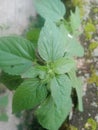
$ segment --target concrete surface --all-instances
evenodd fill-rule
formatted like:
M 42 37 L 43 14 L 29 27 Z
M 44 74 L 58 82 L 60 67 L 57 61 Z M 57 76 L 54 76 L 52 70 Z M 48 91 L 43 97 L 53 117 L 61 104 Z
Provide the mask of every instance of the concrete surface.
M 31 16 L 35 16 L 35 10 L 33 4 L 33 0 L 0 0 L 0 35 L 3 35 L 16 34 L 20 35 L 28 25 L 29 21 L 29 17 Z
M 7 91 L 7 93 L 9 96 L 9 102 L 7 108 L 6 107 L 7 112 L 6 112 L 8 116 L 8 122 L 2 122 L 1 120 L 0 125 L 0 130 L 17 130 L 16 124 L 17 126 L 19 123 L 19 119 L 15 117 L 12 113 L 12 98 L 13 94 L 9 91 Z
M 29 18 L 30 16 L 34 16 L 34 18 L 36 14 L 34 8 L 33 4 L 33 0 L 0 0 L 0 36 L 7 35 L 15 34 L 19 35 L 23 33 L 22 32 L 28 27 L 29 22 Z M 12 113 L 12 95 L 13 95 L 12 93 L 8 91 L 9 99 L 9 103 L 7 109 L 7 113 L 9 118 L 8 122 L 0 122 L 0 130 L 17 130 L 16 126 L 19 122 L 19 118 L 18 120 Z

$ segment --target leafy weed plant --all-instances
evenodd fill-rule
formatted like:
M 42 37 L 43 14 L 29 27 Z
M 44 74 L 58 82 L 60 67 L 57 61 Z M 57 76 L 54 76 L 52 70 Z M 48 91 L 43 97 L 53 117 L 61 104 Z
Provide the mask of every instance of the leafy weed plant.
M 71 99 L 72 88 L 75 88 L 77 93 L 79 110 L 81 111 L 83 110 L 82 103 L 82 93 L 81 80 L 76 77 L 76 64 L 74 58 L 78 56 L 79 57 L 83 56 L 84 51 L 78 40 L 77 41 L 79 32 L 78 29 L 80 26 L 81 22 L 80 18 L 79 9 L 76 7 L 75 13 L 71 12 L 70 20 L 69 22 L 64 19 L 64 17 L 66 10 L 64 4 L 59 0 L 35 0 L 35 7 L 37 11 L 45 20 L 44 25 L 40 32 L 36 46 L 30 41 L 18 36 L 2 37 L 0 39 L 0 69 L 12 76 L 21 76 L 23 82 L 15 89 L 15 93 L 13 97 L 13 101 L 12 105 L 13 113 L 29 109 L 35 109 L 35 113 L 40 124 L 45 128 L 49 130 L 58 130 L 62 123 L 66 119 L 70 112 L 72 108 L 72 97 Z

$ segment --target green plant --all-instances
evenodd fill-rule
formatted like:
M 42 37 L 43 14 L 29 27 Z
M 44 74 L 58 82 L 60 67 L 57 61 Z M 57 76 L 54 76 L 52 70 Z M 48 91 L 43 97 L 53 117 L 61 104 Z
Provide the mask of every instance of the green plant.
M 37 12 L 45 19 L 45 23 L 43 28 L 42 28 L 39 36 L 37 45 L 35 47 L 32 42 L 18 36 L 10 37 L 4 37 L 0 38 L 0 67 L 2 70 L 10 75 L 20 75 L 24 81 L 17 88 L 13 98 L 13 102 L 12 106 L 13 110 L 13 113 L 23 110 L 35 108 L 35 113 L 37 117 L 40 124 L 45 128 L 51 130 L 58 130 L 58 129 L 67 117 L 72 108 L 72 100 L 71 98 L 72 88 L 75 88 L 77 93 L 79 106 L 79 110 L 81 111 L 83 110 L 82 103 L 82 92 L 81 81 L 76 76 L 76 65 L 74 57 L 79 56 L 79 57 L 83 56 L 84 52 L 83 48 L 82 48 L 77 39 L 78 36 L 77 31 L 81 23 L 78 6 L 76 9 L 75 13 L 71 12 L 70 21 L 67 26 L 65 23 L 65 20 L 63 16 L 65 15 L 65 8 L 63 4 L 60 0 L 36 0 L 35 5 Z
M 6 108 L 8 104 L 8 95 L 4 95 L 0 96 L 0 121 L 8 121 L 8 116 L 5 111 L 6 111 Z

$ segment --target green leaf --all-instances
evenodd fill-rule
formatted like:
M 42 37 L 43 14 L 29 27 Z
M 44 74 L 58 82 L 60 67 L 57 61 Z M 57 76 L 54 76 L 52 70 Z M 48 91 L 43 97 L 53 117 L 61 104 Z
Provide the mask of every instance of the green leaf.
M 0 106 L 1 108 L 5 108 L 8 104 L 8 95 L 2 95 L 4 96 L 0 96 Z
M 51 94 L 55 103 L 58 108 L 59 108 L 65 104 L 67 104 L 68 100 L 70 100 L 71 92 L 71 84 L 69 78 L 65 75 L 59 75 L 61 76 L 57 76 L 53 78 L 50 82 L 50 86 Z
M 67 55 L 68 56 L 75 56 L 82 57 L 84 54 L 84 50 L 82 46 L 81 46 L 79 42 L 75 37 L 76 36 L 71 35 L 66 29 L 64 25 L 62 24 L 59 29 L 60 29 L 60 33 L 61 32 L 63 37 L 64 37 L 66 49 L 65 51 L 65 53 L 66 51 L 65 56 Z
M 46 101 L 40 106 L 36 112 L 37 117 L 40 124 L 45 128 L 49 130 L 58 130 L 61 125 L 66 118 L 66 117 L 70 111 L 70 109 L 72 105 L 71 100 L 68 100 L 68 102 L 63 104 L 62 104 L 61 108 L 58 109 L 53 100 L 52 97 L 48 97 Z
M 31 67 L 25 72 L 20 76 L 23 78 L 34 78 L 38 76 L 39 75 L 39 71 L 35 66 L 33 67 L 34 66 Z
M 59 0 L 35 0 L 35 6 L 38 13 L 44 18 L 50 20 L 54 22 L 58 22 L 59 20 L 63 19 L 63 17 L 65 14 L 65 8 L 63 3 Z
M 0 113 L 0 121 L 8 121 L 8 117 L 6 113 Z
M 73 34 L 74 34 L 78 33 L 79 35 L 79 31 L 78 30 L 81 24 L 80 11 L 78 7 L 76 7 L 75 12 L 76 13 L 71 12 L 70 21 L 71 26 Z M 78 32 L 77 33 L 77 31 L 78 31 Z
M 37 111 L 37 115 L 38 119 L 42 126 L 50 130 L 57 130 L 61 125 L 68 115 L 72 107 L 71 96 L 71 84 L 69 78 L 65 75 L 61 75 L 56 77 L 55 77 L 50 81 L 50 85 L 51 95 L 52 97 L 47 99 L 39 108 Z
M 69 72 L 70 70 L 75 68 L 75 61 L 73 59 L 64 57 L 62 58 L 61 58 L 57 60 L 53 63 L 53 66 L 55 73 L 59 74 L 63 74 Z
M 0 96 L 0 121 L 8 121 L 8 117 L 6 113 L 5 108 L 7 107 L 8 103 L 8 95 L 4 95 Z
M 71 80 L 73 86 L 76 90 L 77 95 L 78 99 L 78 103 L 79 107 L 78 105 L 80 111 L 83 111 L 83 104 L 82 100 L 83 92 L 82 94 L 83 91 L 82 84 L 80 79 L 76 77 L 76 72 L 73 70 L 72 69 L 69 73 L 69 76 Z
M 13 98 L 13 105 L 12 103 L 13 112 L 18 112 L 22 110 L 29 109 L 31 109 L 35 107 L 41 103 L 42 102 L 43 102 L 47 95 L 47 93 L 45 85 L 42 85 L 38 79 L 29 79 L 25 81 L 24 80 L 23 84 L 20 85 L 16 90 L 15 94 Z
M 41 31 L 38 43 L 38 51 L 40 55 L 44 60 L 48 62 L 53 61 L 57 59 L 62 57 L 64 55 L 65 49 L 65 42 L 63 37 L 62 36 L 62 35 L 59 30 L 56 26 L 55 24 L 50 21 L 46 21 L 44 26 Z
M 15 90 L 20 84 L 21 82 L 22 84 L 23 79 L 21 79 L 21 77 L 17 75 L 13 76 L 6 73 L 2 72 L 0 76 L 0 82 L 2 82 L 7 88 L 11 90 Z
M 34 45 L 36 49 L 37 45 L 37 44 L 40 32 L 40 28 L 33 28 L 33 29 L 28 31 L 26 34 L 26 38 L 35 44 L 32 45 Z
M 12 37 L 4 37 L 0 38 L 0 68 L 6 72 L 13 75 L 18 75 L 22 73 L 27 69 L 32 66 L 32 63 L 34 59 L 34 48 L 32 43 L 25 39 L 20 37 L 16 37 L 14 36 Z
M 34 66 L 30 68 L 20 76 L 23 78 L 34 78 L 38 76 L 39 76 L 40 79 L 44 79 L 46 74 L 47 68 L 44 66 L 36 66 L 38 65 Z

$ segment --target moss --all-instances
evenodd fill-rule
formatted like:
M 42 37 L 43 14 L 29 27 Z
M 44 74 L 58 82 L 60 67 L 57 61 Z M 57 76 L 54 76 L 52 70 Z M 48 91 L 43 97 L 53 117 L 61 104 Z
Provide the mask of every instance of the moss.
M 92 73 L 90 78 L 88 79 L 88 83 L 91 83 L 89 84 L 94 83 L 95 83 L 97 87 L 98 85 L 98 76 L 94 70 L 93 69 L 93 73 Z
M 94 9 L 93 7 L 93 11 L 94 13 L 98 13 L 98 7 L 95 7 Z
M 94 32 L 95 33 L 96 33 L 96 29 L 94 23 L 93 25 L 92 19 L 89 19 L 86 24 L 84 30 L 86 37 L 86 39 L 91 40 Z
M 91 42 L 88 49 L 89 49 L 90 53 L 91 52 L 98 47 L 98 42 L 94 41 L 96 42 Z
M 90 118 L 86 121 L 88 122 L 85 124 L 85 129 L 88 130 L 97 130 L 97 123 L 94 119 Z

